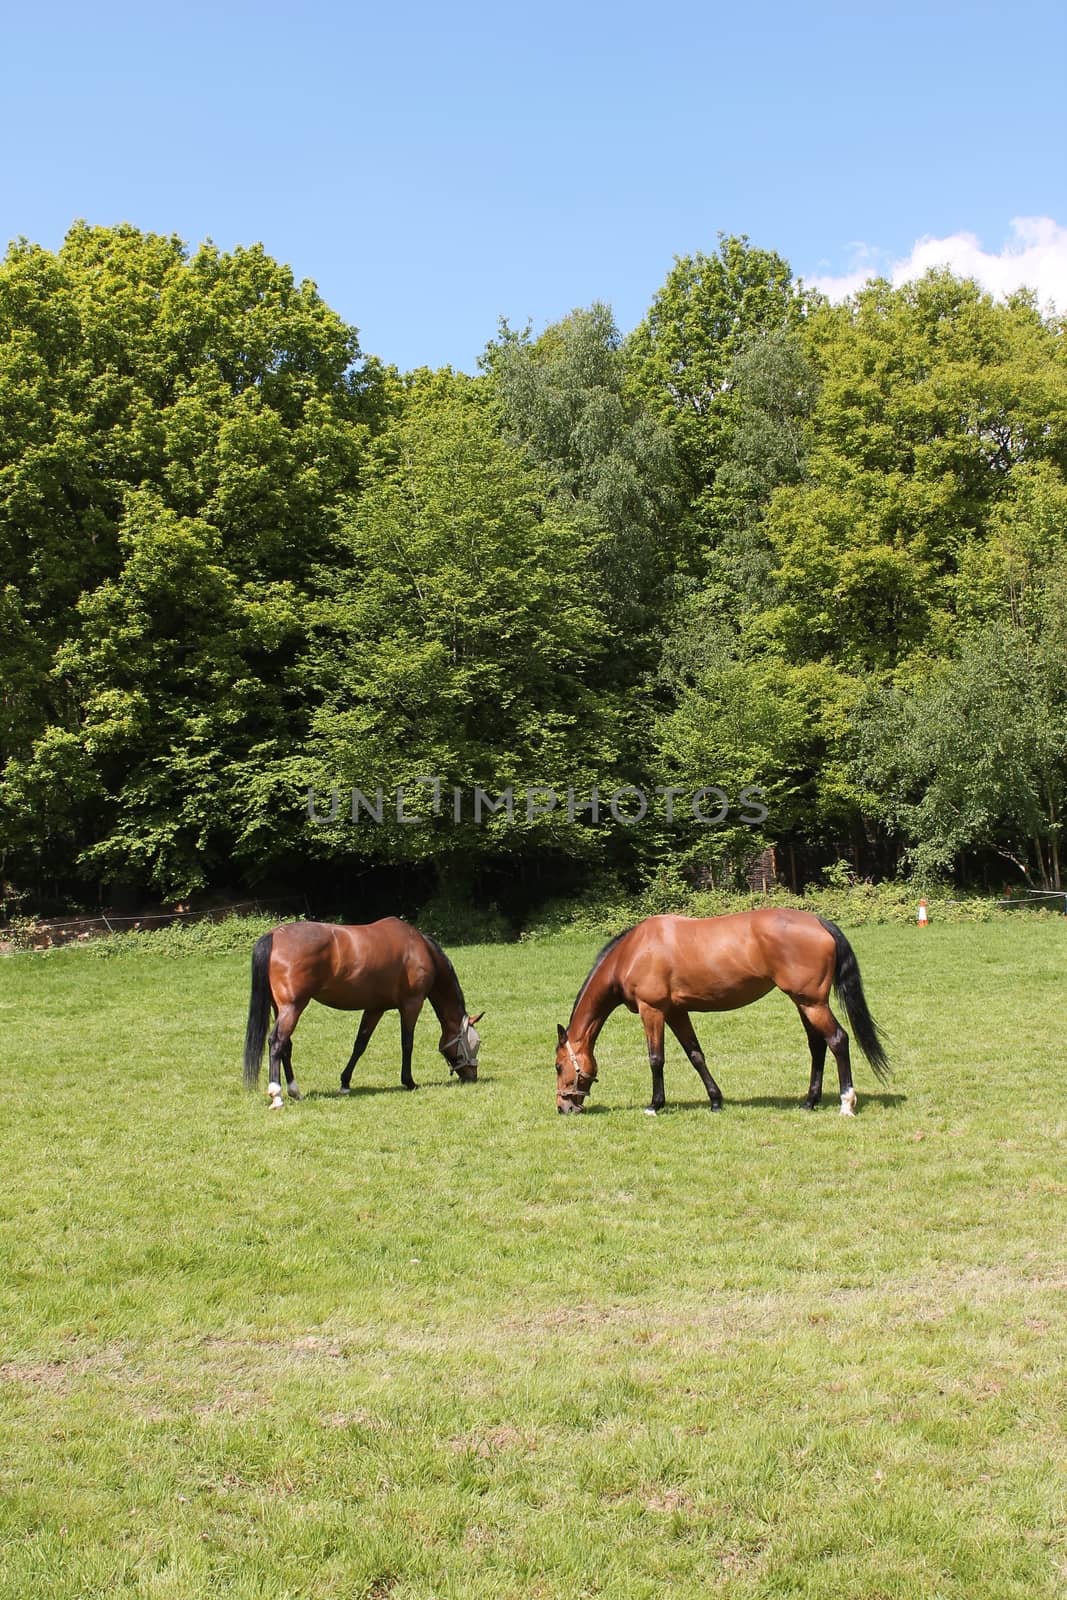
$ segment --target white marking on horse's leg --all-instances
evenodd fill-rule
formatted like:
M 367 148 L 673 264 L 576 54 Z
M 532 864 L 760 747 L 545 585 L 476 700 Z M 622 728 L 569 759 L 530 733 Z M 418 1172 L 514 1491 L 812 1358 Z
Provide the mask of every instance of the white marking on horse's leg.
M 302 1094 L 295 1079 L 288 1084 L 288 1091 L 290 1098 L 298 1101 L 302 1099 Z
M 283 1108 L 284 1104 L 282 1097 L 281 1083 L 273 1081 L 268 1084 L 268 1093 L 270 1097 L 270 1109 L 279 1109 Z
M 644 1108 L 644 1113 L 648 1116 L 654 1117 L 657 1115 L 657 1111 L 651 1107 Z
M 855 1115 L 857 1100 L 856 1092 L 853 1086 L 841 1095 L 841 1115 L 850 1117 Z

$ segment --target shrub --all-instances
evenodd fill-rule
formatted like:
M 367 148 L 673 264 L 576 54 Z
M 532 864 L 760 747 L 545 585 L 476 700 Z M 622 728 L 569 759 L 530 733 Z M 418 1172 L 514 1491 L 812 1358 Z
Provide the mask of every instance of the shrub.
M 190 955 L 205 954 L 221 955 L 250 950 L 257 938 L 279 924 L 277 917 L 259 916 L 232 916 L 219 921 L 183 921 L 159 929 L 128 931 L 94 939 L 84 946 L 87 953 L 98 959 L 119 959 L 134 954 L 147 953 L 177 959 Z

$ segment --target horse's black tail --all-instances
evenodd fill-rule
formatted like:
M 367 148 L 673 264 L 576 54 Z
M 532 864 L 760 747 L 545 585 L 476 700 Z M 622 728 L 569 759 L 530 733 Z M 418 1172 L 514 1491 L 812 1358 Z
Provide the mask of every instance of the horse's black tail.
M 852 1033 L 880 1082 L 886 1082 L 891 1075 L 888 1059 L 880 1031 L 872 1017 L 866 1002 L 858 963 L 849 941 L 838 926 L 820 916 L 819 920 L 834 939 L 836 954 L 834 988 L 845 1009 Z
M 260 937 L 254 947 L 252 957 L 251 988 L 244 1054 L 244 1082 L 247 1089 L 254 1089 L 258 1082 L 262 1053 L 270 1023 L 271 1001 L 269 970 L 273 939 L 273 932 Z

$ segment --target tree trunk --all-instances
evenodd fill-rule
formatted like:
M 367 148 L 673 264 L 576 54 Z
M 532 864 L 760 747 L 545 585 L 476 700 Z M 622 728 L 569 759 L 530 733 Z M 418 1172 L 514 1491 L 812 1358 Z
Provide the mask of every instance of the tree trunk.
M 1020 859 L 1009 851 L 999 846 L 995 846 L 997 853 L 1018 868 L 1028 886 L 1033 887 L 1028 865 L 1024 859 Z
M 1059 824 L 1054 796 L 1049 791 L 1049 816 L 1050 822 L 1049 831 L 1053 886 L 1057 891 L 1063 888 L 1058 840 Z

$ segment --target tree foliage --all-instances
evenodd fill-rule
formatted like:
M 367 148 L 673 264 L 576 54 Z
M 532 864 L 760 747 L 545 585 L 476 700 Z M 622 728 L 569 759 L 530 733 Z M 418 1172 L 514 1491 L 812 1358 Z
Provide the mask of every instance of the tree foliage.
M 475 822 L 471 808 L 475 786 L 495 798 L 509 787 L 586 785 L 611 772 L 617 758 L 620 709 L 609 691 L 594 689 L 610 637 L 607 620 L 587 588 L 582 542 L 542 477 L 502 433 L 496 404 L 485 380 L 422 371 L 411 378 L 400 414 L 377 441 L 363 491 L 353 504 L 341 538 L 346 558 L 330 576 L 330 598 L 315 608 L 317 693 L 308 746 L 317 774 L 389 796 L 423 776 L 442 780 L 441 813 L 433 815 L 431 789 L 407 803 L 424 821 L 375 829 L 370 848 L 402 857 L 430 859 L 523 851 L 534 828 L 542 844 L 554 838 L 564 821 L 560 813 L 529 824 L 521 803 L 511 826 L 502 814 Z M 349 823 L 343 819 L 323 840 L 333 847 Z M 457 827 L 452 791 L 464 793 Z
M 421 867 L 470 881 L 487 862 L 506 872 L 647 871 L 732 857 L 769 843 L 946 874 L 1006 860 L 1031 883 L 1061 883 L 1067 727 L 1067 339 L 1024 293 L 999 301 L 943 271 L 897 289 L 877 280 L 838 307 L 804 291 L 781 256 L 736 237 L 675 262 L 637 329 L 623 339 L 606 304 L 574 311 L 536 336 L 501 325 L 476 375 L 390 371 L 360 352 L 356 331 L 258 246 L 226 253 L 166 236 L 77 223 L 57 253 L 19 241 L 0 265 L 0 869 L 19 889 L 91 897 L 118 883 L 165 896 L 354 863 Z M 525 791 L 541 785 L 580 800 L 623 784 L 765 790 L 766 821 L 717 832 L 652 823 L 619 832 L 553 811 L 526 814 Z M 382 823 L 350 820 L 351 787 L 382 803 Z M 475 787 L 494 800 L 511 786 L 514 810 L 471 814 Z M 346 797 L 333 822 L 308 819 L 308 787 L 326 811 L 334 787 Z
M 642 322 L 629 337 L 626 349 L 630 389 L 672 432 L 684 473 L 686 494 L 687 565 L 698 572 L 735 517 L 730 489 L 719 480 L 721 467 L 730 456 L 740 405 L 737 364 L 757 343 L 800 328 L 805 300 L 794 285 L 789 264 L 776 253 L 753 247 L 745 237 L 721 237 L 717 253 L 679 257 Z
M 907 838 L 911 862 L 923 877 L 951 877 L 963 852 L 983 847 L 998 854 L 1033 887 L 1062 888 L 1062 822 L 1067 784 L 1067 632 L 1058 621 L 1061 611 L 1036 641 L 1015 624 L 986 626 L 967 632 L 958 657 L 939 664 L 926 681 L 908 693 L 896 688 L 873 693 L 857 722 L 859 754 L 875 810 Z
M 356 335 L 304 284 L 256 248 L 224 255 L 208 244 L 190 256 L 178 239 L 77 225 L 56 256 L 25 243 L 14 247 L 0 272 L 0 580 L 6 616 L 0 795 L 6 844 L 47 871 L 70 870 L 72 856 L 84 874 L 182 892 L 226 871 L 232 843 L 233 773 L 262 741 L 290 737 L 291 718 L 305 713 L 289 679 L 303 647 L 298 607 L 335 536 L 339 496 L 355 488 L 380 385 L 373 363 L 360 366 Z
M 626 392 L 626 366 L 611 309 L 597 303 L 548 328 L 536 341 L 502 326 L 499 339 L 487 349 L 485 364 L 502 405 L 508 429 L 541 473 L 557 516 L 563 517 L 584 554 L 584 577 L 613 637 L 614 684 L 633 683 L 636 674 L 654 665 L 655 630 L 673 565 L 678 479 L 672 435 L 644 404 Z
M 822 306 L 810 316 L 806 337 L 821 380 L 812 422 L 805 480 L 778 488 L 767 511 L 767 535 L 777 554 L 776 606 L 768 609 L 767 628 L 796 657 L 834 654 L 857 670 L 892 667 L 928 641 L 935 653 L 951 648 L 957 569 L 965 552 L 989 538 L 1021 467 L 1046 462 L 1061 478 L 1067 463 L 1063 410 L 1067 394 L 1061 334 L 1022 296 L 1000 306 L 971 283 L 938 271 L 897 290 L 876 282 L 842 307 Z

